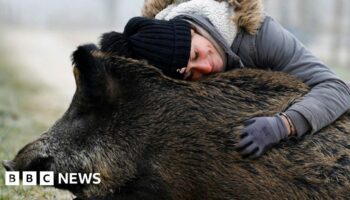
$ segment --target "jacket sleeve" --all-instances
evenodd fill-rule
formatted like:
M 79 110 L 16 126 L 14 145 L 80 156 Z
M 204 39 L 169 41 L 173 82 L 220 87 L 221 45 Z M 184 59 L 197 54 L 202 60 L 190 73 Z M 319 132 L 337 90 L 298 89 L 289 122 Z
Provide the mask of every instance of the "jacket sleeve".
M 256 47 L 256 54 L 255 63 L 257 67 L 268 68 L 278 71 L 282 71 L 295 76 L 299 78 L 311 88 L 310 92 L 304 96 L 303 100 L 292 105 L 286 112 L 294 124 L 297 130 L 298 136 L 304 135 L 307 131 L 314 133 L 336 120 L 340 116 L 350 108 L 350 90 L 348 86 L 323 63 L 308 50 L 304 46 L 301 42 L 270 17 L 267 16 L 260 29 L 256 37 L 255 43 Z

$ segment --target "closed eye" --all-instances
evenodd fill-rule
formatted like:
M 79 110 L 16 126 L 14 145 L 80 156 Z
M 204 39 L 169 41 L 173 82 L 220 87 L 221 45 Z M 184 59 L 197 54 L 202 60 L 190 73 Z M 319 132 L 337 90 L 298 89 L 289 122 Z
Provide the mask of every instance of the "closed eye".
M 197 60 L 197 59 L 199 55 L 197 54 L 199 53 L 195 51 L 193 57 L 190 59 L 193 61 Z

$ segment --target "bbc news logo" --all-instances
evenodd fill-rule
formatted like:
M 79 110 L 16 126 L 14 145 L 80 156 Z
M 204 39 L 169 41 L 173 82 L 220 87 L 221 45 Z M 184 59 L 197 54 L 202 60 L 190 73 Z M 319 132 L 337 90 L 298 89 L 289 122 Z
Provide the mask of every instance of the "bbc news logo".
M 101 181 L 100 177 L 100 173 L 58 173 L 57 180 L 57 184 L 99 184 Z M 41 171 L 38 173 L 34 171 L 22 171 L 22 185 L 37 185 L 54 186 L 54 172 L 50 171 Z M 5 171 L 5 185 L 12 186 L 16 186 L 20 185 L 20 171 Z

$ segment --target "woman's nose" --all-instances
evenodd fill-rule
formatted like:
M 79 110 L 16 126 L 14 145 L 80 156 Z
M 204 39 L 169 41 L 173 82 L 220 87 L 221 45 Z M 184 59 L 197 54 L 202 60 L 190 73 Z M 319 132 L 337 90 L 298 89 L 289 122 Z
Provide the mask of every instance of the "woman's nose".
M 194 65 L 190 65 L 186 70 L 190 75 L 189 81 L 190 80 L 197 80 L 201 79 L 204 75 L 210 74 L 212 70 L 212 66 L 211 66 L 209 61 L 202 61 L 198 62 L 198 61 L 194 63 L 192 64 Z
M 194 72 L 194 71 L 198 73 L 204 74 L 208 74 L 212 71 L 212 67 L 210 63 L 207 59 L 204 59 L 199 61 L 195 63 L 192 64 L 194 65 L 190 66 L 190 69 L 188 69 L 192 72 Z

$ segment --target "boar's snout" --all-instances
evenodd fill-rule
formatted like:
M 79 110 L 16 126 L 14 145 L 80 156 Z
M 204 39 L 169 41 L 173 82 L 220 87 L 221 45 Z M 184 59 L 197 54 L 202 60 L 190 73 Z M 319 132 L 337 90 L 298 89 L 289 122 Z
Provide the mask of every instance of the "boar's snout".
M 8 160 L 2 162 L 3 165 L 7 171 L 49 171 L 52 167 L 54 160 L 53 156 L 49 155 L 47 151 L 47 147 L 48 145 L 43 138 L 35 141 L 28 144 L 19 151 L 15 157 L 15 158 L 10 161 L 6 161 Z
M 7 171 L 14 171 L 13 162 L 8 160 L 4 160 L 2 163 L 2 164 L 6 170 Z
M 22 161 L 17 162 L 13 161 L 6 160 L 2 161 L 2 164 L 6 170 L 7 171 L 46 171 L 51 170 L 51 167 L 54 159 L 51 157 L 37 157 L 35 158 L 30 160 Z

